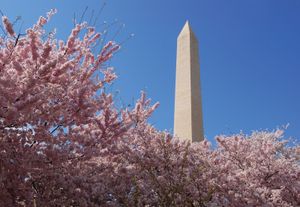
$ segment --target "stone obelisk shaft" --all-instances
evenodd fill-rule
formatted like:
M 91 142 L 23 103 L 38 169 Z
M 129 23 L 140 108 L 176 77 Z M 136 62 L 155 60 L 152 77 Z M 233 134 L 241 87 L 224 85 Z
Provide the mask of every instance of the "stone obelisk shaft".
M 178 37 L 177 42 L 177 51 L 176 74 L 175 104 L 174 121 L 174 135 L 181 139 L 193 141 L 200 141 L 204 139 L 203 129 L 202 110 L 202 103 L 200 91 L 200 68 L 199 61 L 198 42 L 188 22 L 187 21 L 183 28 Z

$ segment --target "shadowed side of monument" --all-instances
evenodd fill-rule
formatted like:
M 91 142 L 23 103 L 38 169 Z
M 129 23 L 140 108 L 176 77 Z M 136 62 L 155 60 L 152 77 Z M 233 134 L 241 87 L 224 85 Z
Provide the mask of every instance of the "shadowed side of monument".
M 198 141 L 202 141 L 204 138 L 203 128 L 202 109 L 202 104 L 200 88 L 200 68 L 199 59 L 198 42 L 196 37 L 192 30 L 188 21 L 187 21 L 184 26 L 177 39 L 177 50 L 176 73 L 175 101 L 174 120 L 174 135 L 181 139 L 188 140 L 193 142 Z

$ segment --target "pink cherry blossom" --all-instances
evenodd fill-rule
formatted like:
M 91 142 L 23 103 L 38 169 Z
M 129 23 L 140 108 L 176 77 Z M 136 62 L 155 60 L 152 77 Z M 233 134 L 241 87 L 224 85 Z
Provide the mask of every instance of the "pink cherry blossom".
M 15 31 L 14 33 L 13 27 L 9 20 L 6 16 L 2 16 L 2 21 L 5 29 L 7 33 L 11 36 L 15 36 Z

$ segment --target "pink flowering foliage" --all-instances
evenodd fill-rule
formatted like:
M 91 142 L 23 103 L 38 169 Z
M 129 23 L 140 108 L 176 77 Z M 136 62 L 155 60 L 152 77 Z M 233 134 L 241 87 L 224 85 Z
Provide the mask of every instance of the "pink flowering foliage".
M 288 141 L 283 139 L 283 130 L 277 130 L 272 132 L 254 132 L 249 136 L 242 134 L 227 137 L 221 136 L 216 138 L 219 145 L 217 149 L 210 154 L 209 159 L 211 165 L 211 169 L 215 175 L 212 176 L 211 182 L 214 187 L 215 191 L 212 201 L 216 202 L 217 206 L 300 206 L 300 168 L 299 164 L 300 158 L 300 148 L 298 144 L 288 148 Z
M 136 119 L 141 119 L 143 115 L 137 115 L 135 111 L 117 109 L 114 105 L 112 94 L 105 93 L 103 89 L 106 84 L 110 84 L 116 77 L 112 69 L 105 67 L 105 63 L 120 47 L 110 40 L 96 55 L 92 52 L 102 36 L 85 23 L 77 24 L 66 41 L 58 40 L 51 35 L 47 35 L 43 28 L 55 12 L 51 10 L 46 17 L 40 17 L 37 23 L 27 30 L 25 35 L 16 35 L 7 17 L 3 16 L 3 27 L 7 32 L 0 37 L 0 162 L 1 169 L 0 176 L 0 206 L 36 205 L 41 206 L 74 205 L 75 201 L 71 200 L 79 194 L 76 190 L 77 183 L 84 184 L 79 172 L 86 161 L 101 155 L 100 149 L 109 149 L 134 123 Z M 151 113 L 157 105 L 143 109 L 142 102 L 139 107 L 144 116 Z M 88 196 L 85 191 L 81 191 L 80 198 L 84 200 Z
M 113 95 L 104 91 L 105 85 L 112 83 L 116 77 L 112 68 L 107 68 L 105 64 L 120 47 L 110 40 L 97 54 L 93 52 L 102 35 L 84 23 L 77 24 L 66 41 L 59 41 L 52 35 L 47 35 L 43 28 L 56 11 L 50 11 L 46 17 L 41 17 L 35 25 L 27 30 L 25 35 L 16 34 L 8 18 L 2 17 L 3 27 L 6 32 L 0 39 L 0 198 L 0 206 L 222 206 L 300 206 L 300 169 L 299 165 L 300 149 L 297 145 L 291 146 L 283 139 L 282 131 L 266 132 L 255 132 L 249 136 L 242 134 L 227 137 L 223 136 L 217 137 L 218 147 L 214 149 L 209 142 L 191 143 L 179 141 L 166 132 L 160 132 L 150 125 L 147 120 L 158 104 L 151 105 L 143 92 L 133 109 L 118 109 L 115 105 Z
M 300 169 L 299 164 L 300 146 L 288 147 L 287 142 L 282 139 L 282 130 L 271 132 L 255 132 L 249 136 L 241 134 L 228 137 L 217 137 L 218 148 L 214 149 L 210 147 L 210 143 L 206 141 L 191 144 L 186 142 L 181 142 L 167 134 L 157 131 L 146 123 L 140 123 L 137 127 L 129 130 L 120 143 L 119 153 L 99 162 L 98 165 L 107 166 L 106 171 L 99 171 L 102 180 L 99 184 L 104 182 L 107 187 L 99 197 L 106 196 L 100 206 L 106 204 L 109 196 L 111 206 L 279 206 L 300 206 Z M 109 179 L 104 175 L 109 175 Z

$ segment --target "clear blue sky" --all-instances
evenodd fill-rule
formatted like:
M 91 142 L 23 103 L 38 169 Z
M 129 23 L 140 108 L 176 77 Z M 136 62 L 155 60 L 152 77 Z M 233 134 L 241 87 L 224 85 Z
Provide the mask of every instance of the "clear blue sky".
M 236 133 L 241 130 L 249 134 L 251 130 L 272 129 L 282 125 L 291 124 L 285 134 L 299 139 L 300 135 L 300 0 L 247 0 L 241 1 L 231 0 L 107 0 L 107 4 L 98 22 L 119 20 L 127 25 L 115 39 L 122 42 L 131 32 L 136 35 L 124 44 L 121 51 L 117 54 L 111 62 L 120 77 L 110 90 L 120 90 L 119 99 L 128 104 L 137 98 L 140 90 L 145 90 L 153 101 L 159 101 L 161 105 L 152 117 L 151 122 L 160 129 L 172 130 L 173 122 L 175 75 L 176 39 L 184 23 L 188 19 L 200 42 L 201 73 L 205 135 L 211 140 L 215 135 Z M 24 22 L 24 29 L 51 8 L 58 8 L 58 13 L 53 19 L 50 27 L 57 27 L 58 37 L 65 38 L 72 26 L 73 12 L 79 17 L 87 5 L 89 8 L 85 20 L 91 15 L 91 10 L 99 11 L 104 0 L 69 1 L 31 0 L 26 1 L 2 0 L 0 8 L 10 18 L 20 15 Z

